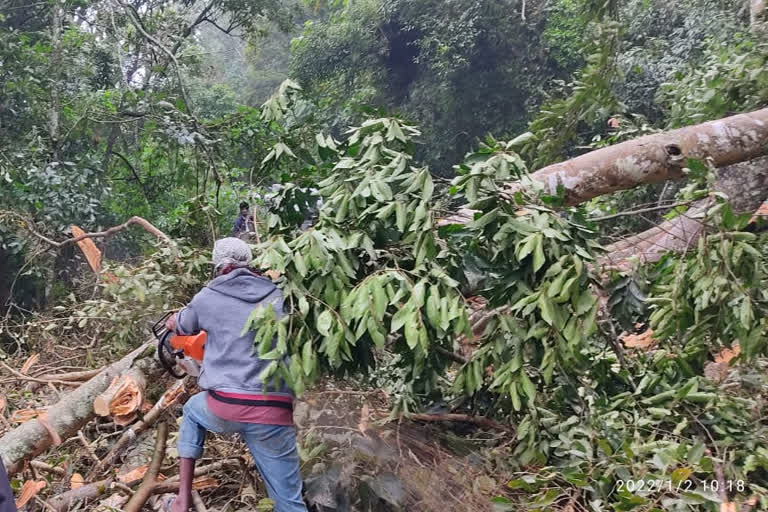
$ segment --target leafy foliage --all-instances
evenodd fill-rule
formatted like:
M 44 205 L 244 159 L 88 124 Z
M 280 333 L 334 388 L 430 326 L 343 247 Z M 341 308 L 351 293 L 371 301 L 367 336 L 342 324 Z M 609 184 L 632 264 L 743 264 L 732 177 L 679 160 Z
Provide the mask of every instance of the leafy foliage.
M 360 104 L 392 109 L 424 126 L 424 143 L 414 155 L 444 176 L 477 139 L 488 133 L 514 133 L 522 128 L 529 108 L 540 95 L 540 83 L 558 72 L 558 66 L 537 46 L 545 18 L 540 9 L 529 9 L 525 22 L 516 14 L 521 8 L 520 2 L 509 0 L 487 2 L 473 0 L 429 1 L 423 2 L 367 0 L 349 3 L 331 10 L 328 20 L 313 20 L 294 44 L 292 74 L 319 104 L 323 118 L 334 130 L 334 134 L 362 120 Z
M 768 71 L 766 71 L 766 60 L 768 56 L 768 42 L 741 32 L 726 45 L 712 39 L 707 46 L 700 62 L 683 72 L 678 71 L 670 82 L 664 85 L 661 95 L 670 112 L 669 123 L 675 126 L 693 124 L 703 120 L 723 117 L 737 111 L 747 111 L 765 104 L 767 97 Z

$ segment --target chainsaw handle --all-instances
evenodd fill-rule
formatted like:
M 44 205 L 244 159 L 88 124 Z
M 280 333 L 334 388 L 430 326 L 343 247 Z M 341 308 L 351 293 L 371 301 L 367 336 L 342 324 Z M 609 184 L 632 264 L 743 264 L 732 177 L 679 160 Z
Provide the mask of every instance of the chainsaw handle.
M 164 335 L 158 338 L 158 345 L 157 349 L 158 353 L 158 358 L 161 364 L 169 374 L 178 379 L 184 378 L 185 374 L 183 373 L 176 372 L 176 363 L 175 359 L 169 361 L 167 358 L 168 354 L 173 354 L 173 349 L 168 341 L 169 337 L 173 335 L 169 330 Z

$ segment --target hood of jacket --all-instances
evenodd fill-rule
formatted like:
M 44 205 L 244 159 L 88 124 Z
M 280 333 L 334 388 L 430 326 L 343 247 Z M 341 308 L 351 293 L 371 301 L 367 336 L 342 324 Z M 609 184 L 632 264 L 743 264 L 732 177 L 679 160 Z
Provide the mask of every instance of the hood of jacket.
M 276 286 L 273 282 L 266 278 L 255 274 L 244 268 L 236 269 L 229 273 L 215 278 L 206 286 L 212 291 L 242 300 L 249 303 L 257 303 L 263 300 L 275 291 Z

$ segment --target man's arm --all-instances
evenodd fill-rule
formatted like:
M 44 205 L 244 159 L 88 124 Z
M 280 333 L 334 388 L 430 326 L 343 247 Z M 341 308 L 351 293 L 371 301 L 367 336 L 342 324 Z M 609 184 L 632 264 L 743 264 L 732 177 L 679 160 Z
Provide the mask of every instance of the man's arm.
M 187 306 L 169 317 L 166 322 L 166 328 L 174 333 L 182 335 L 188 335 L 197 334 L 201 329 L 199 325 L 199 319 L 195 311 L 189 306 Z

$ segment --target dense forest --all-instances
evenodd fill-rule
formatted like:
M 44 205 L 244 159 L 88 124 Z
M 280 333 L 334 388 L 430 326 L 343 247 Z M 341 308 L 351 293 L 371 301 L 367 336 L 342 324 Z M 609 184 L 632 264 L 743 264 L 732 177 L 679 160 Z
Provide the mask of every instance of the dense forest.
M 197 379 L 173 379 L 158 361 L 151 327 L 165 312 L 179 310 L 211 279 L 213 242 L 231 235 L 243 201 L 254 217 L 245 234 L 257 267 L 281 288 L 287 315 L 256 307 L 242 330 L 254 333 L 254 356 L 269 362 L 259 378 L 286 382 L 299 396 L 294 412 L 305 500 L 312 511 L 768 511 L 768 10 L 761 0 L 0 0 L 0 451 L 19 510 L 150 510 L 159 495 L 178 490 L 177 424 Z M 274 510 L 246 447 L 237 437 L 211 436 L 195 484 L 195 510 Z

